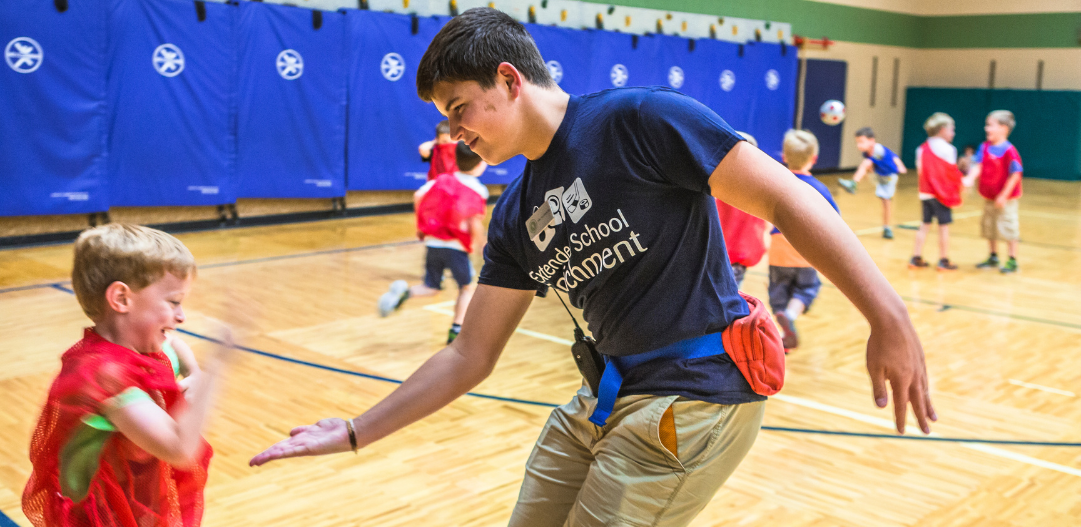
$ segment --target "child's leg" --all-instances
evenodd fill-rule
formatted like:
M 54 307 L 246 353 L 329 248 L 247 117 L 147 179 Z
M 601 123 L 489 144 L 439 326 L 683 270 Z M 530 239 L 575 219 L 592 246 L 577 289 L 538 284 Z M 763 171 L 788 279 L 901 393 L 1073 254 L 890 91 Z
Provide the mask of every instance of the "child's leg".
M 793 297 L 789 301 L 783 313 L 792 321 L 793 321 L 806 311 L 806 306 L 804 302 L 798 298 Z
M 883 225 L 887 227 L 891 226 L 892 214 L 892 198 L 882 198 L 883 208 Z
M 996 267 L 999 262 L 997 256 L 998 223 L 999 211 L 992 200 L 985 200 L 985 206 L 981 222 L 981 235 L 988 240 L 990 255 L 988 259 L 978 264 L 978 268 Z
M 927 234 L 930 227 L 930 223 L 921 223 L 918 231 L 915 237 L 915 243 L 913 255 L 917 257 L 921 256 Z
M 432 288 L 427 285 L 423 283 L 421 284 L 417 284 L 410 287 L 409 292 L 409 297 L 421 297 L 432 296 L 438 293 L 439 289 Z
M 1008 254 L 1010 258 L 1016 258 L 1019 244 L 1019 240 L 1008 240 L 1007 243 L 1008 250 Z
M 939 228 L 939 237 L 940 259 L 948 260 L 949 234 L 949 224 L 941 225 L 940 223 Z
M 463 323 L 467 308 L 475 291 L 475 285 L 470 284 L 463 287 L 461 287 L 459 293 L 455 307 L 455 312 L 454 325 L 460 326 Z

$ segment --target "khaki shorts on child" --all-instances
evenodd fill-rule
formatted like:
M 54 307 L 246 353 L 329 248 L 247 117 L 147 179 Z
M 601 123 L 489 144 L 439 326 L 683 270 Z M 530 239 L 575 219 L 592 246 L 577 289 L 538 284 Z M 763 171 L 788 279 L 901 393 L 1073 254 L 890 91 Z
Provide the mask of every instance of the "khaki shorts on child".
M 995 206 L 994 200 L 986 200 L 981 226 L 982 235 L 985 239 L 1012 241 L 1019 239 L 1019 212 L 1018 199 L 1010 199 L 1001 210 Z
M 672 396 L 631 395 L 619 398 L 605 428 L 587 421 L 597 402 L 585 385 L 571 402 L 554 410 L 543 429 L 526 466 L 526 474 L 509 527 L 686 526 L 703 509 L 744 458 L 757 438 L 764 412 L 765 401 L 734 405 L 721 405 Z

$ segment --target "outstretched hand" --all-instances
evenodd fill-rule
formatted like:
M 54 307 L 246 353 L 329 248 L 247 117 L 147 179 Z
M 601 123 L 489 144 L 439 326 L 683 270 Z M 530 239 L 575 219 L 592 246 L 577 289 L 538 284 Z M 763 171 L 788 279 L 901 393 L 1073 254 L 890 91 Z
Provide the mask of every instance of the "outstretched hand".
M 250 460 L 249 466 L 259 466 L 274 460 L 296 457 L 315 456 L 351 451 L 346 422 L 338 417 L 319 420 L 315 425 L 301 426 L 290 430 L 290 437 L 273 445 Z
M 911 404 L 921 430 L 926 434 L 930 433 L 929 421 L 938 421 L 931 402 L 928 379 L 922 347 L 916 335 L 893 335 L 872 331 L 867 347 L 867 366 L 871 379 L 875 402 L 878 407 L 883 408 L 887 406 L 889 399 L 886 384 L 888 380 L 893 393 L 896 428 L 899 433 L 904 434 L 908 404 Z

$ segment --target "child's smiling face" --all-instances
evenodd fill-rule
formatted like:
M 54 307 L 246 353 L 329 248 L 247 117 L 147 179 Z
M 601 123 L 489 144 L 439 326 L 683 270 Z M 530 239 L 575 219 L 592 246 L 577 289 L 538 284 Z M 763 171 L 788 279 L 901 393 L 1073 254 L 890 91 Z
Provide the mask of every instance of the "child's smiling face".
M 130 333 L 128 337 L 136 350 L 142 353 L 160 352 L 170 330 L 175 330 L 177 325 L 184 322 L 185 318 L 181 303 L 190 291 L 193 281 L 193 277 L 181 278 L 167 271 L 160 279 L 139 291 L 131 293 L 128 307 L 126 328 Z

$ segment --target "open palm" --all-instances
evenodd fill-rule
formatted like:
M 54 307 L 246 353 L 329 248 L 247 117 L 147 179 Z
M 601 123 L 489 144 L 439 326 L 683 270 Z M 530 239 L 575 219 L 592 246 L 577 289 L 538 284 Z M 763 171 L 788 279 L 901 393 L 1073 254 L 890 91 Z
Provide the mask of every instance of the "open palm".
M 328 418 L 319 421 L 313 425 L 303 426 L 295 428 L 290 431 L 290 437 L 273 445 L 250 460 L 249 466 L 259 466 L 274 460 L 296 457 L 315 456 L 350 451 L 350 445 L 348 433 L 345 421 L 338 418 Z

